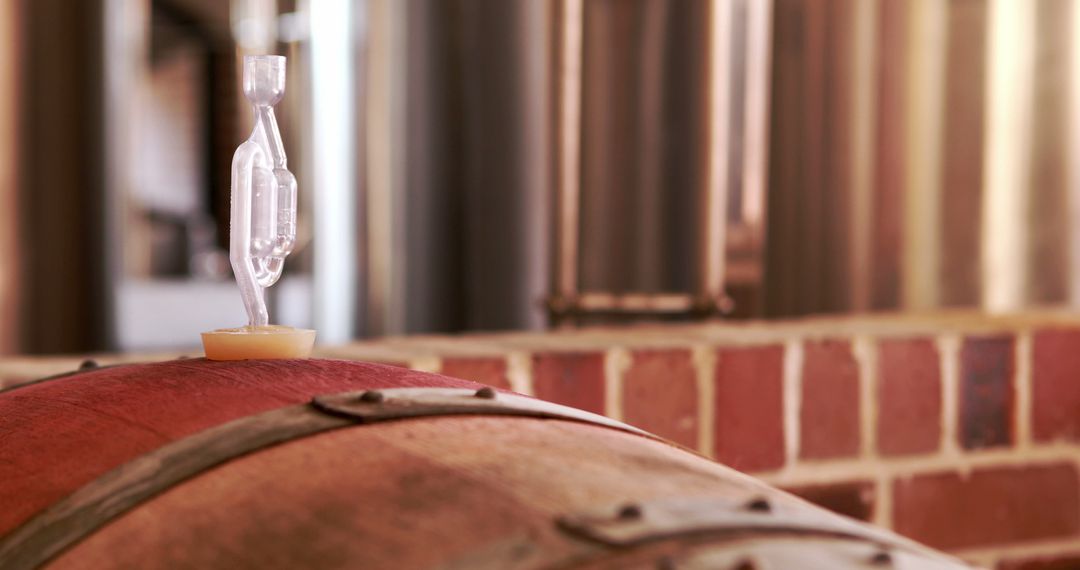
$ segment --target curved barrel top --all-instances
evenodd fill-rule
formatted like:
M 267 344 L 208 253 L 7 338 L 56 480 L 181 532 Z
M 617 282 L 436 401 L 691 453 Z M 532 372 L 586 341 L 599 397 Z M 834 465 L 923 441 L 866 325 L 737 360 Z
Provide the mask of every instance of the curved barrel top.
M 237 567 L 302 567 L 623 567 L 651 561 L 661 568 L 682 559 L 704 567 L 734 567 L 751 558 L 788 568 L 804 558 L 827 568 L 890 564 L 931 568 L 964 568 L 962 563 L 888 532 L 827 512 L 705 458 L 615 421 L 527 397 L 502 394 L 476 383 L 384 365 L 330 360 L 221 362 L 184 360 L 93 370 L 0 392 L 0 567 L 9 568 Z
M 0 535 L 5 534 L 41 510 L 116 467 L 168 443 L 239 418 L 310 401 L 314 396 L 351 390 L 398 387 L 456 387 L 477 389 L 482 384 L 386 365 L 339 360 L 251 361 L 215 362 L 202 359 L 187 359 L 160 363 L 132 365 L 99 369 L 0 392 Z

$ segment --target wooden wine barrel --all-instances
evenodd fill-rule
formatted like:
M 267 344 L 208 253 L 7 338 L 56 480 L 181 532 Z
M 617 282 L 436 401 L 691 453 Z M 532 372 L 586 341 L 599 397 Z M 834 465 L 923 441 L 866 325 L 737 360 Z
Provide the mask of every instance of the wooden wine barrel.
M 962 562 L 888 532 L 826 511 L 698 455 L 626 425 L 596 415 L 456 379 L 383 365 L 329 360 L 217 362 L 195 359 L 89 370 L 0 391 L 0 568 L 261 568 L 830 568 L 967 568 Z

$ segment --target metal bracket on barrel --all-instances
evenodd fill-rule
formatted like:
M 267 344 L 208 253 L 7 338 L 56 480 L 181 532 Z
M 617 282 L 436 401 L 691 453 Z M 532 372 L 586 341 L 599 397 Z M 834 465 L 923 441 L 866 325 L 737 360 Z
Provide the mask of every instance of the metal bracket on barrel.
M 667 498 L 651 501 L 624 503 L 561 516 L 556 519 L 557 525 L 568 534 L 611 547 L 628 548 L 655 541 L 707 536 L 785 536 L 836 538 L 863 542 L 872 545 L 873 553 L 866 561 L 873 566 L 893 566 L 893 553 L 919 556 L 950 568 L 966 567 L 955 560 L 891 532 L 839 516 L 788 504 L 776 505 L 763 495 L 739 501 L 712 497 L 693 497 Z
M 349 418 L 362 423 L 372 423 L 410 418 L 456 415 L 513 416 L 567 420 L 597 425 L 653 438 L 657 437 L 642 430 L 597 414 L 516 394 L 498 391 L 489 386 L 477 390 L 460 388 L 393 388 L 319 396 L 312 400 L 313 407 L 327 414 Z
M 764 497 L 756 497 L 740 503 L 731 500 L 712 498 L 682 498 L 616 505 L 560 517 L 557 521 L 559 526 L 568 533 L 610 546 L 632 546 L 651 541 L 700 534 L 752 531 L 758 533 L 814 534 L 851 538 L 881 543 L 892 543 L 896 536 L 861 524 L 838 517 L 823 517 L 819 511 L 774 505 Z
M 894 567 L 894 556 L 915 556 L 923 563 L 934 562 L 933 568 L 967 568 L 965 564 L 894 533 L 833 514 L 789 504 L 775 504 L 766 496 L 754 496 L 740 501 L 714 497 L 669 497 L 650 501 L 621 503 L 556 517 L 556 525 L 569 535 L 615 548 L 630 548 L 656 541 L 702 537 L 758 537 L 771 536 L 816 537 L 852 540 L 870 545 L 872 554 L 864 562 L 875 567 Z M 737 568 L 754 568 L 754 565 L 741 565 Z
M 739 570 L 792 567 L 790 555 L 777 548 L 785 540 L 838 540 L 856 547 L 813 550 L 817 556 L 807 568 L 923 568 L 941 570 L 969 568 L 966 564 L 890 532 L 836 515 L 785 503 L 775 505 L 764 495 L 740 501 L 713 497 L 683 497 L 617 504 L 557 517 L 557 525 L 570 536 L 629 552 L 644 544 L 662 541 L 680 541 L 681 548 L 653 551 L 657 568 L 731 568 Z M 729 561 L 719 567 L 719 560 Z

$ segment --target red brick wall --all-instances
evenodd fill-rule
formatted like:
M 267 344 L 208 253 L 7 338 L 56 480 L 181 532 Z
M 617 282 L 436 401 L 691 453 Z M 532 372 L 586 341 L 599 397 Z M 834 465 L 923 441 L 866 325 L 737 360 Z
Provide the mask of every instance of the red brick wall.
M 741 325 L 694 325 L 502 335 L 403 338 L 321 349 L 322 356 L 375 360 L 473 379 L 608 415 L 649 429 L 836 511 L 881 525 L 986 566 L 1015 569 L 1080 567 L 1080 316 L 1049 313 L 1002 317 L 956 314 L 927 317 L 890 316 Z M 73 367 L 74 358 L 62 361 L 0 361 L 0 385 Z

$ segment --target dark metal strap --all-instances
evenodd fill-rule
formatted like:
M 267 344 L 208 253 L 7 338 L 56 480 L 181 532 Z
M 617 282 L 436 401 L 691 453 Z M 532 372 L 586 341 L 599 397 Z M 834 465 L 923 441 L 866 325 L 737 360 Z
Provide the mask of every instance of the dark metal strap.
M 28 521 L 0 541 L 0 567 L 18 570 L 36 568 L 116 517 L 175 485 L 206 470 L 252 451 L 308 435 L 352 424 L 349 420 L 320 413 L 308 406 L 294 406 L 238 420 L 204 431 L 148 453 L 98 478 Z
M 93 359 L 88 359 L 83 361 L 77 369 L 72 371 L 60 373 L 49 376 L 34 379 L 4 387 L 0 387 L 0 394 L 10 392 L 22 388 L 50 381 L 67 378 L 74 376 L 105 369 L 131 365 L 136 363 L 121 363 L 103 366 L 97 364 Z
M 759 496 L 738 501 L 730 499 L 693 497 L 664 498 L 645 502 L 611 505 L 558 517 L 557 524 L 566 533 L 611 547 L 631 547 L 654 541 L 697 536 L 754 535 L 783 535 L 839 538 L 870 543 L 884 550 L 904 551 L 954 564 L 954 559 L 886 530 L 826 512 L 819 508 L 788 503 L 774 504 L 766 498 Z
M 533 398 L 510 393 L 498 392 L 491 388 L 476 390 L 457 388 L 392 388 L 365 392 L 358 392 L 318 397 L 313 400 L 313 404 L 328 413 L 351 418 L 366 423 L 413 417 L 468 414 L 487 415 L 509 415 L 569 420 L 593 424 L 655 438 L 652 434 L 629 425 L 597 414 Z
M 198 433 L 155 450 L 107 473 L 39 514 L 0 540 L 0 569 L 19 570 L 36 568 L 113 519 L 166 490 L 209 469 L 235 458 L 267 447 L 346 426 L 411 418 L 466 414 L 549 418 L 587 423 L 653 437 L 645 432 L 605 417 L 560 405 L 485 388 L 480 390 L 436 388 L 395 388 L 383 390 L 340 394 L 316 397 L 311 404 L 288 407 L 233 421 Z

